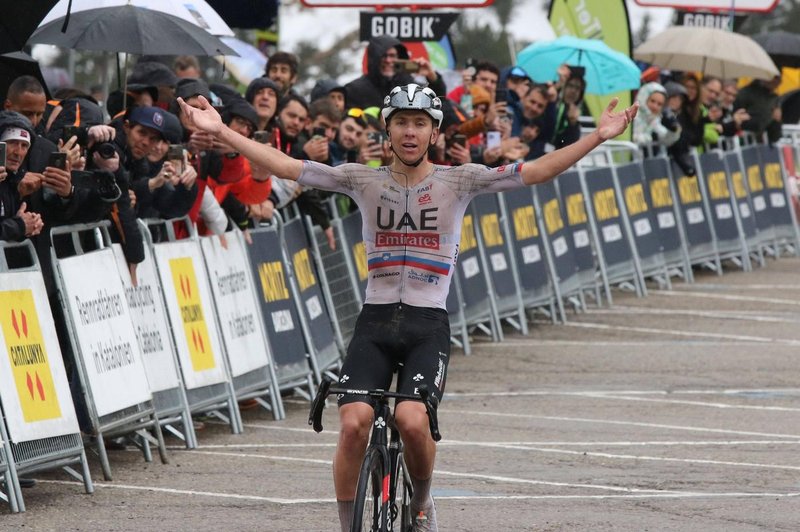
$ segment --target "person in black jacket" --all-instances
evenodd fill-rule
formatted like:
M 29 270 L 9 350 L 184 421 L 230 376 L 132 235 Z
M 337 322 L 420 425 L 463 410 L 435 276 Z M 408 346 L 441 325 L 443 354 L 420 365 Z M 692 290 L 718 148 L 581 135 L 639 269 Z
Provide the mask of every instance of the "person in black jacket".
M 43 227 L 43 222 L 40 214 L 27 211 L 27 205 L 20 197 L 18 186 L 21 176 L 19 171 L 31 146 L 32 132 L 25 127 L 19 127 L 22 123 L 15 125 L 9 120 L 8 125 L 0 129 L 0 142 L 6 143 L 6 160 L 0 167 L 0 241 L 22 241 L 26 238 L 39 234 Z
M 398 60 L 409 61 L 409 55 L 405 46 L 396 38 L 385 35 L 371 39 L 367 48 L 367 73 L 345 85 L 347 106 L 357 108 L 382 107 L 384 98 L 394 86 L 404 85 L 414 82 L 414 77 L 407 71 L 395 67 L 401 65 Z M 417 64 L 416 74 L 427 79 L 430 88 L 437 94 L 446 94 L 446 88 L 442 78 L 425 58 L 415 58 L 410 61 Z

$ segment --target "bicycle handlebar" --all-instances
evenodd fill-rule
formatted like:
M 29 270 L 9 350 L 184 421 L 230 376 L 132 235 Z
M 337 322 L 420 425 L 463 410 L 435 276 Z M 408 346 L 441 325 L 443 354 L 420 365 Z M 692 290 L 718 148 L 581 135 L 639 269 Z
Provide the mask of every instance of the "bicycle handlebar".
M 362 390 L 332 387 L 333 382 L 326 377 L 321 382 L 311 406 L 309 414 L 308 422 L 318 434 L 323 430 L 322 421 L 322 415 L 327 396 L 331 394 L 356 395 L 369 396 L 379 399 L 392 398 L 422 402 L 425 406 L 429 421 L 429 428 L 433 439 L 437 442 L 441 440 L 441 435 L 438 428 L 438 419 L 437 415 L 438 399 L 430 393 L 426 385 L 422 385 L 418 389 L 419 395 L 404 394 L 382 390 Z

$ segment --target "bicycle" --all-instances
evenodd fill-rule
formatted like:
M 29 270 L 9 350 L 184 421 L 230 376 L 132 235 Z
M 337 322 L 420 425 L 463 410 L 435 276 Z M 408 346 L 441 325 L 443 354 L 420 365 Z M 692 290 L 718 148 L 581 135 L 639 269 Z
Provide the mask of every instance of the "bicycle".
M 311 407 L 308 421 L 318 433 L 323 430 L 321 419 L 327 396 L 333 394 L 368 396 L 373 398 L 374 420 L 370 439 L 360 471 L 357 486 L 351 532 L 390 532 L 395 530 L 395 523 L 399 516 L 399 532 L 412 532 L 413 518 L 409 505 L 413 489 L 402 454 L 403 447 L 388 399 L 414 400 L 424 403 L 428 415 L 430 432 L 435 442 L 441 440 L 436 412 L 438 401 L 424 384 L 417 389 L 419 395 L 402 394 L 384 390 L 362 390 L 332 387 L 333 382 L 325 378 L 320 385 Z

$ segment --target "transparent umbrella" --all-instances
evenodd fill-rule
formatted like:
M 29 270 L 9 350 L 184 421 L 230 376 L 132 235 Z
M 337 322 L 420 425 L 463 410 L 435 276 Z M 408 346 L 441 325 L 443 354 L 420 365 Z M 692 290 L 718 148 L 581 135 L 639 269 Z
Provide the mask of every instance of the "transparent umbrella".
M 769 56 L 759 44 L 747 36 L 715 28 L 680 26 L 676 26 L 668 29 L 645 42 L 635 49 L 634 58 L 666 69 L 685 71 L 697 71 L 707 75 L 712 75 L 722 78 L 754 77 L 760 79 L 770 79 L 779 74 L 777 67 Z

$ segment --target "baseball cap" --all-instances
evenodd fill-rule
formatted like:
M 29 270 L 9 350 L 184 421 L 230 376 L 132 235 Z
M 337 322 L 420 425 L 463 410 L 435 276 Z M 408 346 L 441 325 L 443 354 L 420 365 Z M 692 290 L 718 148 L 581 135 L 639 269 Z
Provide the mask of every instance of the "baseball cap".
M 30 132 L 22 128 L 14 127 L 7 127 L 0 136 L 0 142 L 4 142 L 17 140 L 27 142 L 30 146 L 31 142 L 31 137 Z
M 130 110 L 127 119 L 129 122 L 153 129 L 160 133 L 163 139 L 165 136 L 165 112 L 159 108 L 150 106 L 152 107 L 135 107 Z

